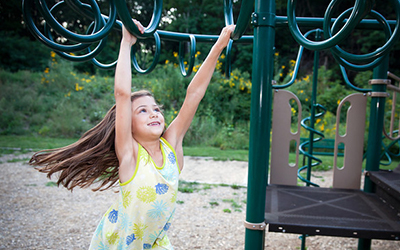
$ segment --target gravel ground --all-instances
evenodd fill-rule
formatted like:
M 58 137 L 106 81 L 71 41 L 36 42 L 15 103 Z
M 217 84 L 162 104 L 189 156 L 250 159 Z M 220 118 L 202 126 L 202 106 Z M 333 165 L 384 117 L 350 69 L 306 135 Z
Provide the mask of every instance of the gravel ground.
M 103 214 L 117 197 L 112 190 L 101 192 L 93 192 L 88 189 L 77 189 L 72 192 L 52 185 L 54 180 L 47 179 L 45 175 L 35 170 L 25 163 L 31 154 L 22 155 L 7 155 L 0 157 L 0 249 L 87 249 L 98 222 Z M 231 184 L 245 185 L 247 178 L 247 164 L 243 162 L 217 162 L 204 158 L 186 157 L 184 170 L 180 179 L 190 182 L 197 181 L 203 184 L 188 185 L 188 189 L 194 189 L 193 193 L 179 193 L 177 209 L 172 227 L 169 233 L 169 237 L 176 250 L 197 249 L 243 249 L 244 243 L 244 229 L 246 188 L 233 189 Z M 308 249 L 357 249 L 357 239 L 330 237 L 307 237 L 307 243 Z M 298 235 L 274 233 L 266 233 L 265 249 L 299 249 L 300 243 Z M 373 240 L 372 249 L 400 249 L 400 242 Z M 317 181 L 329 187 L 330 172 L 318 173 Z M 225 183 L 231 186 L 211 185 L 203 183 Z M 23 160 L 14 160 L 18 158 Z

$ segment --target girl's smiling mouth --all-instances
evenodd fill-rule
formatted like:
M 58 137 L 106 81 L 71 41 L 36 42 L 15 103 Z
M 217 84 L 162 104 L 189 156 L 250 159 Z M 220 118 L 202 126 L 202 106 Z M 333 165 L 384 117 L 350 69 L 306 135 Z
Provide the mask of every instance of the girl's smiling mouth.
M 151 122 L 153 123 L 149 123 L 148 126 L 156 126 L 162 124 L 159 122 Z

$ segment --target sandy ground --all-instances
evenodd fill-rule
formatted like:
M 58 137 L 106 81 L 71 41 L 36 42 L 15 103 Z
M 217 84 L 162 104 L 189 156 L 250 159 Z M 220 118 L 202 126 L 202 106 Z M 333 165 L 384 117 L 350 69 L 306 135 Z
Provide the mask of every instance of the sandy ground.
M 0 249 L 87 249 L 94 231 L 101 217 L 117 196 L 113 191 L 98 192 L 94 193 L 87 189 L 78 189 L 71 193 L 64 188 L 52 186 L 52 181 L 25 163 L 30 154 L 16 156 L 8 155 L 0 157 Z M 179 193 L 176 215 L 169 236 L 176 250 L 197 249 L 244 249 L 244 230 L 243 222 L 245 218 L 246 202 L 246 188 L 233 189 L 230 185 L 235 184 L 245 186 L 247 181 L 247 162 L 218 162 L 205 158 L 185 157 L 185 166 L 180 179 L 189 182 L 197 181 L 203 184 L 191 185 L 193 193 Z M 308 249 L 357 249 L 357 239 L 330 237 L 307 237 L 307 243 Z M 265 243 L 266 249 L 299 249 L 300 245 L 299 235 L 275 233 L 266 233 Z M 372 249 L 400 249 L 400 242 L 373 240 Z M 331 185 L 331 172 L 316 173 L 315 181 L 326 186 Z M 223 183 L 228 185 L 210 185 L 204 183 Z M 17 157 L 26 160 L 16 161 Z

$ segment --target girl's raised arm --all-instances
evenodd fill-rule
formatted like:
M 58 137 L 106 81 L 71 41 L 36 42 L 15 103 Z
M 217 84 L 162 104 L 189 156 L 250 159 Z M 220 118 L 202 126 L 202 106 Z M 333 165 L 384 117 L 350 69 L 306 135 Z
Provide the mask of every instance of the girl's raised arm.
M 233 24 L 228 26 L 224 27 L 216 43 L 214 44 L 207 57 L 194 77 L 188 87 L 184 102 L 178 115 L 164 133 L 164 137 L 175 149 L 178 157 L 179 165 L 182 169 L 183 163 L 183 156 L 182 143 L 184 136 L 188 129 L 193 119 L 199 104 L 205 93 L 215 69 L 219 57 L 224 48 L 226 47 L 229 41 L 231 33 L 234 31 L 235 27 Z
M 122 37 L 118 59 L 115 73 L 114 92 L 116 103 L 115 130 L 116 133 L 115 138 L 115 149 L 119 163 L 119 173 L 120 181 L 122 182 L 126 181 L 127 177 L 132 176 L 134 169 L 131 169 L 135 161 L 133 152 L 137 152 L 137 143 L 133 140 L 132 133 L 132 116 L 131 93 L 131 83 L 132 79 L 131 66 L 131 47 L 136 43 L 137 38 L 128 32 L 125 27 L 122 27 Z M 144 30 L 143 26 L 138 21 L 134 20 L 140 31 L 143 32 Z

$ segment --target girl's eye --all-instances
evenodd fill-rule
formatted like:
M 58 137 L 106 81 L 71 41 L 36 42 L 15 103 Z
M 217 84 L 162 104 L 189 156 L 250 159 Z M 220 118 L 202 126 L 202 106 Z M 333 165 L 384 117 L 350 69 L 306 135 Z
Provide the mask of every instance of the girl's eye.
M 146 109 L 142 109 L 141 108 L 140 113 L 146 113 Z
M 159 108 L 155 108 L 154 111 L 157 112 L 161 112 Z

